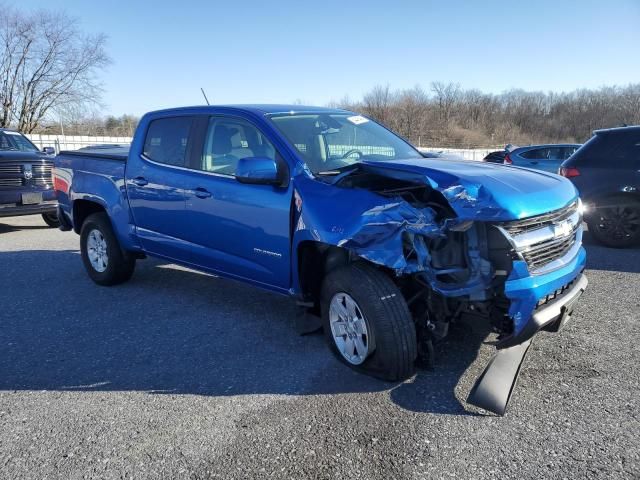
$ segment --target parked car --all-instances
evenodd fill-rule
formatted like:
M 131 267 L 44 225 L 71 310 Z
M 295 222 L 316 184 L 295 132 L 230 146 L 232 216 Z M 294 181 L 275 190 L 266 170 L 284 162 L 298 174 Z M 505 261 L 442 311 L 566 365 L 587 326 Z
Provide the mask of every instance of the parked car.
M 81 257 L 89 277 L 97 284 L 109 286 L 125 282 L 132 276 L 137 260 L 150 255 L 294 297 L 307 314 L 299 323 L 300 330 L 323 327 L 329 344 L 339 359 L 352 368 L 389 381 L 403 380 L 413 374 L 416 360 L 433 364 L 433 342 L 446 337 L 449 324 L 465 316 L 490 323 L 499 333 L 496 357 L 476 384 L 469 399 L 472 404 L 503 414 L 521 363 L 533 336 L 541 329 L 557 331 L 567 319 L 586 286 L 580 203 L 575 187 L 561 176 L 480 163 L 427 158 L 398 136 L 368 118 L 349 111 L 294 105 L 256 106 L 190 107 L 151 112 L 142 117 L 130 147 L 63 152 L 57 158 L 61 229 L 79 233 Z
M 454 160 L 465 160 L 461 155 L 455 153 L 443 151 L 432 151 L 419 149 L 422 154 L 424 158 L 436 158 Z
M 498 150 L 500 151 L 495 151 L 491 152 L 484 157 L 483 160 L 485 162 L 498 163 L 503 164 L 504 162 L 505 156 L 507 155 L 507 151 L 505 150 Z
M 535 145 L 523 147 L 519 147 L 505 154 L 503 161 L 504 164 L 529 168 L 553 173 L 557 172 L 562 162 L 570 157 L 580 146 L 580 144 L 550 144 L 546 145 Z
M 54 152 L 52 148 L 46 148 L 42 152 L 27 138 L 19 132 L 2 128 L 0 132 L 0 217 L 40 214 L 49 227 L 59 227 L 57 216 L 57 203 L 54 190 L 52 173 Z
M 592 137 L 572 156 L 562 164 L 559 173 L 571 180 L 578 189 L 586 207 L 585 217 L 590 233 L 596 240 L 604 245 L 617 248 L 627 247 L 640 243 L 640 126 L 631 126 L 594 131 Z

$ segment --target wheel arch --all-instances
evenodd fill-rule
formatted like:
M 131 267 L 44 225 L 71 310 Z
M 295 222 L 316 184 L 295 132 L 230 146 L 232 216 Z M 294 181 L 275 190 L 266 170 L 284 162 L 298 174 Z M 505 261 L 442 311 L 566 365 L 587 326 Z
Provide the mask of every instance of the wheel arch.
M 333 245 L 318 241 L 310 240 L 304 240 L 299 243 L 296 248 L 295 263 L 295 286 L 294 288 L 302 299 L 308 302 L 312 302 L 317 306 L 319 300 L 323 280 L 326 274 L 338 267 L 346 265 L 354 261 L 353 255 L 346 249 Z
M 73 228 L 75 233 L 80 234 L 83 224 L 91 214 L 98 213 L 107 212 L 105 207 L 101 204 L 92 200 L 78 199 L 73 202 L 72 216 L 73 214 Z

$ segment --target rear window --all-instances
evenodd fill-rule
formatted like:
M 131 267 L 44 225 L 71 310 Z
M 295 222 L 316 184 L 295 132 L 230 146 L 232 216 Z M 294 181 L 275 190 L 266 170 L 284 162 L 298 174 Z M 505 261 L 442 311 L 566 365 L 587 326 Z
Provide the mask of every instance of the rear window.
M 187 149 L 190 131 L 193 121 L 193 117 L 170 117 L 151 121 L 147 133 L 143 153 L 148 158 L 159 163 L 175 166 L 184 166 L 187 155 Z
M 519 155 L 523 158 L 534 160 L 534 159 L 538 160 L 549 159 L 549 148 L 537 148 L 539 149 L 534 149 L 526 151 Z
M 613 168 L 640 168 L 640 130 L 633 130 L 631 131 L 600 133 L 595 135 L 580 148 L 576 152 L 571 159 L 572 163 L 577 165 Z

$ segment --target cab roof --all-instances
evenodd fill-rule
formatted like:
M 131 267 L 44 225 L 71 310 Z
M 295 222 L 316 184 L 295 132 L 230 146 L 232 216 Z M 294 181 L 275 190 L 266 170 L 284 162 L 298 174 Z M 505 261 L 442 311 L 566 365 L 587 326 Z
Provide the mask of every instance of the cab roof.
M 204 113 L 218 109 L 225 109 L 243 111 L 261 115 L 271 115 L 281 113 L 301 112 L 310 113 L 347 113 L 350 111 L 342 109 L 294 104 L 225 104 L 223 105 L 210 105 L 190 106 L 158 110 L 149 113 L 177 112 L 184 110 L 200 110 Z
M 640 125 L 626 126 L 625 124 L 625 126 L 603 129 L 594 130 L 593 133 L 594 134 L 610 133 L 621 132 L 635 131 L 640 130 Z

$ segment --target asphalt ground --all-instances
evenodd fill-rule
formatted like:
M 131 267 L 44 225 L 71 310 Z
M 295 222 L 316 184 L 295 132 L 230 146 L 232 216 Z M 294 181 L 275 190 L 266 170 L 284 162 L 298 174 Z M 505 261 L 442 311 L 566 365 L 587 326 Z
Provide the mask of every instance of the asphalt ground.
M 439 349 L 438 365 L 401 384 L 384 383 L 352 372 L 331 356 L 321 335 L 298 336 L 294 328 L 294 306 L 289 299 L 155 260 L 140 261 L 131 282 L 111 289 L 94 285 L 84 271 L 78 251 L 79 236 L 47 228 L 38 216 L 0 219 L 0 478 L 341 478 L 360 479 L 429 478 L 640 478 L 640 354 L 640 249 L 615 250 L 597 246 L 587 238 L 589 287 L 565 329 L 558 334 L 542 333 L 533 342 L 506 416 L 485 415 L 463 403 L 472 385 L 490 357 L 494 348 L 484 343 L 487 329 L 475 324 L 461 325 Z

